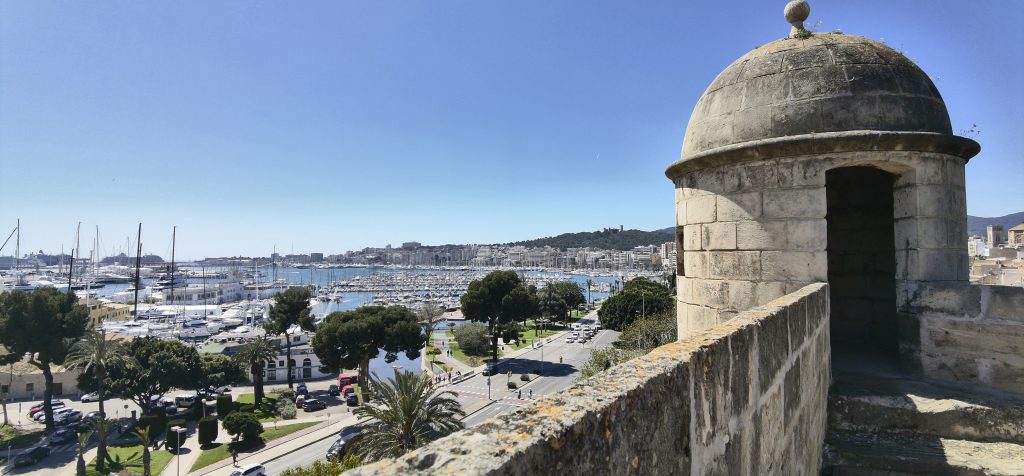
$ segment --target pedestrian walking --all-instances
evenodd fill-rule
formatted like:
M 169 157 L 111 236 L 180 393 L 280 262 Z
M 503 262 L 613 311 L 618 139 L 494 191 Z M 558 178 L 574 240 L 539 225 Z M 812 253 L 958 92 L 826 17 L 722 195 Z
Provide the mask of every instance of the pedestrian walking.
M 531 388 L 529 391 L 529 398 L 532 399 L 533 397 L 533 392 Z
M 517 398 L 521 399 L 522 395 L 522 393 L 521 388 L 518 392 Z
M 237 468 L 237 461 L 238 453 L 236 449 L 232 449 L 231 453 L 233 462 L 233 466 L 236 466 Z

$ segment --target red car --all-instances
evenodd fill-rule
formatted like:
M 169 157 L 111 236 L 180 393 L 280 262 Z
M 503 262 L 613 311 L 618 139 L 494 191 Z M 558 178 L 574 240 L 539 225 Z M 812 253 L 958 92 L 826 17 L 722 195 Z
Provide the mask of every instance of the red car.
M 345 386 L 344 386 L 341 392 L 342 396 L 345 397 L 352 393 L 356 393 L 352 385 L 347 385 Z

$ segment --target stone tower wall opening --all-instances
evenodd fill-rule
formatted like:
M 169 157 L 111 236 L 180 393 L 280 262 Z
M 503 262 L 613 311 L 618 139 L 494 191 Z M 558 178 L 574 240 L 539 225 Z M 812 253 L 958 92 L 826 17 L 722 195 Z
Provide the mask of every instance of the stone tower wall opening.
M 896 176 L 873 167 L 856 166 L 836 168 L 826 172 L 828 282 L 832 291 L 831 335 L 833 348 L 837 351 L 850 350 L 865 351 L 895 359 L 898 355 L 898 327 L 896 293 L 896 259 L 894 229 L 894 187 Z

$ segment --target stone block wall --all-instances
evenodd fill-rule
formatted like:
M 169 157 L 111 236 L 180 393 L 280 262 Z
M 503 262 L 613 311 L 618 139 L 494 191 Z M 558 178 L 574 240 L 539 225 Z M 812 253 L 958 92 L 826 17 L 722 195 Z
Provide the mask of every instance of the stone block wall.
M 931 377 L 968 382 L 976 382 L 1024 395 L 1024 288 L 1007 286 L 977 285 L 959 282 L 941 283 L 908 283 L 900 288 L 901 312 L 908 316 L 906 320 L 918 336 L 913 348 L 924 374 Z
M 966 212 L 964 194 L 964 160 L 954 155 L 934 152 L 869 150 L 808 155 L 793 154 L 782 158 L 748 161 L 730 158 L 676 178 L 678 306 L 680 337 L 689 336 L 736 316 L 739 311 L 764 304 L 812 282 L 824 282 L 828 280 L 826 172 L 839 167 L 870 165 L 897 176 L 893 189 L 893 226 L 897 283 L 927 281 L 966 281 L 969 272 L 966 248 Z
M 544 397 L 528 407 L 449 436 L 402 457 L 358 468 L 346 474 L 365 475 L 417 474 L 500 474 L 505 475 L 570 474 L 604 475 L 799 474 L 815 475 L 819 473 L 826 422 L 827 393 L 830 380 L 829 314 L 828 287 L 814 283 L 760 307 L 739 313 L 736 318 L 680 341 L 657 348 L 649 354 L 620 365 L 561 392 Z

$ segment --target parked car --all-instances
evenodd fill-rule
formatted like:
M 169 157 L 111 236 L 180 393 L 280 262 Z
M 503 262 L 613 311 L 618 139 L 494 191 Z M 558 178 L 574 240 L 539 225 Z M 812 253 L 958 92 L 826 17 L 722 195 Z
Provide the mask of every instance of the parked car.
M 571 335 L 566 338 L 566 343 L 575 343 L 576 339 Z
M 43 411 L 44 405 L 42 402 L 31 407 L 29 412 L 32 417 L 35 417 L 37 413 L 41 413 Z M 62 401 L 54 399 L 56 400 L 51 400 L 51 408 L 55 410 L 64 407 L 65 405 Z
M 259 464 L 252 464 L 240 467 L 239 467 L 232 472 L 229 476 L 266 476 L 266 469 L 263 465 Z
M 199 398 L 198 394 L 186 394 L 176 396 L 174 400 L 176 407 L 181 408 L 188 408 L 193 406 L 198 398 Z
M 62 426 L 82 420 L 83 416 L 83 412 L 78 410 L 72 410 L 72 411 L 63 413 L 59 417 L 55 417 L 55 425 Z
M 326 404 L 322 401 L 314 398 L 309 399 L 304 401 L 303 406 L 304 411 L 309 412 L 320 410 L 326 408 Z
M 57 430 L 48 437 L 47 444 L 50 446 L 60 445 L 73 440 L 77 437 L 77 433 L 75 429 L 68 427 Z
M 351 385 L 346 385 L 341 391 L 342 395 L 347 397 L 350 394 L 354 394 L 355 392 L 354 387 Z
M 353 393 L 349 394 L 345 397 L 346 403 L 349 406 L 357 406 L 359 403 L 359 399 L 357 394 L 356 393 Z
M 42 446 L 38 446 L 26 449 L 17 454 L 14 461 L 15 466 L 26 466 L 35 464 L 44 459 L 50 452 L 49 448 Z
M 302 383 L 300 383 L 296 388 L 296 393 L 302 395 L 308 395 L 308 390 L 306 384 Z
M 160 400 L 159 404 L 163 406 L 165 410 L 165 415 L 176 415 L 179 411 L 179 409 L 175 402 L 175 400 L 170 398 L 165 398 Z
M 57 420 L 61 414 L 72 411 L 72 408 L 63 407 L 53 411 L 53 416 L 54 420 Z M 45 420 L 45 412 L 40 411 L 35 415 L 33 419 L 38 422 L 41 422 Z
M 340 394 L 339 386 L 334 384 L 332 384 L 331 386 L 330 384 L 328 391 L 328 395 L 333 396 L 339 396 Z
M 100 418 L 104 418 L 105 414 L 99 411 L 92 411 L 85 414 L 83 418 L 83 422 L 84 421 L 90 422 Z
M 100 399 L 98 393 L 94 392 L 92 393 L 88 393 L 81 396 L 80 401 L 84 403 L 92 402 L 96 402 Z

